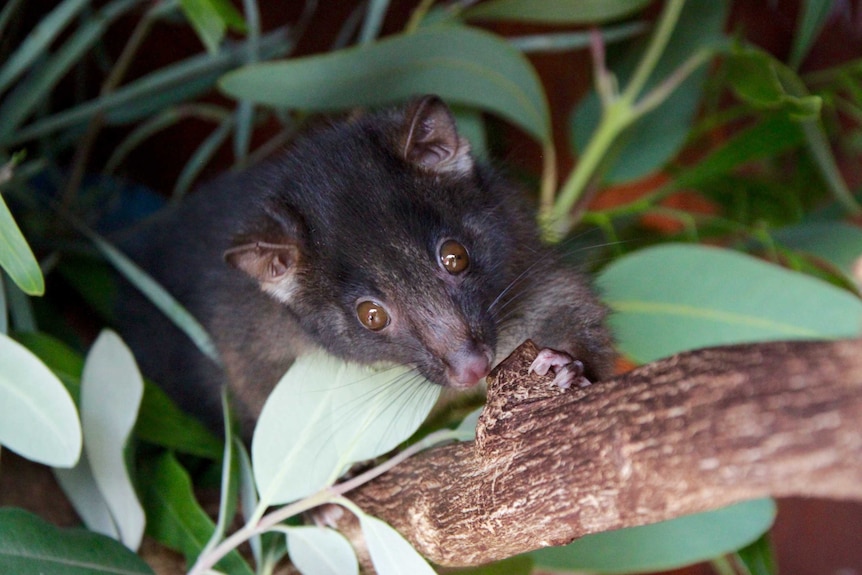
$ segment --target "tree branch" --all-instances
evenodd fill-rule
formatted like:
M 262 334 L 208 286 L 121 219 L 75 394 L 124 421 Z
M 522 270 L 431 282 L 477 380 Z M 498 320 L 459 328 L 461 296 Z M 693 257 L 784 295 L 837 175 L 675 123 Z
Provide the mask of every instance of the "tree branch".
M 387 521 L 408 538 L 421 553 L 438 564 L 454 566 L 477 565 L 545 546 L 560 545 L 590 533 L 651 523 L 759 497 L 800 495 L 862 500 L 862 339 L 830 342 L 789 342 L 754 344 L 705 349 L 668 358 L 583 389 L 562 390 L 550 384 L 551 378 L 527 373 L 537 349 L 528 341 L 489 375 L 488 402 L 477 429 L 477 441 L 434 448 L 407 461 L 372 482 L 347 494 L 362 509 Z

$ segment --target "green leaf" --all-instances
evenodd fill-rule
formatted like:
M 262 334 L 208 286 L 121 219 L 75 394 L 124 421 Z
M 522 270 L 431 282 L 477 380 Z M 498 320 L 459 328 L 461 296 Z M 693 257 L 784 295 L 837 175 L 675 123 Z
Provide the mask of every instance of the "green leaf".
M 839 10 L 833 0 L 803 0 L 801 12 L 797 18 L 797 28 L 789 58 L 789 66 L 795 70 L 799 67 L 825 24 L 832 9 Z
M 54 337 L 41 332 L 18 332 L 13 335 L 16 340 L 39 358 L 63 383 L 76 405 L 80 405 L 80 379 L 83 369 L 84 361 L 82 356 Z
M 134 432 L 138 438 L 177 451 L 215 460 L 222 458 L 222 442 L 196 419 L 182 412 L 158 386 L 149 381 L 145 381 L 144 392 Z M 81 374 L 83 370 L 83 357 L 58 340 L 44 333 L 16 333 L 14 338 L 39 357 L 63 382 L 76 404 L 79 404 Z
M 143 392 L 143 381 L 131 352 L 117 335 L 109 330 L 103 330 L 94 343 L 86 359 L 81 380 L 81 416 L 86 454 L 94 478 L 118 529 L 121 541 L 130 549 L 137 550 L 143 536 L 145 519 L 143 509 L 139 502 L 124 459 L 124 450 L 135 423 Z
M 192 26 L 206 48 L 211 53 L 217 52 L 219 45 L 223 39 L 228 28 L 239 31 L 245 31 L 245 23 L 241 15 L 228 0 L 180 0 L 180 6 Z
M 56 52 L 49 57 L 45 63 L 35 68 L 32 74 L 18 84 L 0 104 L 0 140 L 4 140 L 12 136 L 20 126 L 48 96 L 53 88 L 102 36 L 112 22 L 137 4 L 137 0 L 113 0 L 97 12 L 85 19 Z
M 434 575 L 434 571 L 420 554 L 393 528 L 379 519 L 362 513 L 359 518 L 363 534 L 376 572 L 380 575 L 400 575 L 406 573 L 413 575 Z
M 79 460 L 76 466 L 70 469 L 53 469 L 53 473 L 60 486 L 86 527 L 93 531 L 117 540 L 121 540 L 119 529 L 112 516 L 111 511 L 97 484 L 88 460 L 85 453 Z
M 791 248 L 814 256 L 833 265 L 838 269 L 849 279 L 853 277 L 853 267 L 862 255 L 862 229 L 856 226 L 835 221 L 829 222 L 820 222 L 812 221 L 777 230 L 771 234 L 775 240 Z
M 211 551 L 224 539 L 228 528 L 235 518 L 237 507 L 241 477 L 240 456 L 236 450 L 241 444 L 236 436 L 234 418 L 231 411 L 227 388 L 223 388 L 222 393 L 222 403 L 225 432 L 221 474 L 219 508 L 216 525 L 212 535 L 206 545 L 204 553 Z
M 69 575 L 153 575 L 153 571 L 142 559 L 114 540 L 82 529 L 60 529 L 32 514 L 17 508 L 2 508 L 0 512 L 0 572 L 12 574 Z
M 0 334 L 0 444 L 31 460 L 57 467 L 71 467 L 79 458 L 82 445 L 81 429 L 76 408 L 68 392 L 54 374 L 34 355 L 24 347 L 4 334 Z
M 177 461 L 173 454 L 166 452 L 155 458 L 142 463 L 140 476 L 147 479 L 142 482 L 142 496 L 147 515 L 147 526 L 146 533 L 164 545 L 180 552 L 184 555 L 189 565 L 192 565 L 208 541 L 215 527 L 211 519 L 201 508 L 195 499 L 188 474 Z M 232 575 L 252 575 L 252 570 L 234 549 L 216 565 L 216 569 Z
M 474 6 L 464 11 L 463 16 L 466 19 L 495 20 L 509 20 L 555 24 L 594 24 L 622 18 L 640 10 L 649 4 L 649 0 L 491 0 Z
M 657 170 L 677 154 L 685 142 L 699 106 L 707 71 L 702 69 L 694 72 L 657 108 L 641 118 L 625 132 L 612 158 L 613 162 L 605 175 L 607 181 L 617 183 L 637 179 Z M 724 41 L 723 28 L 727 13 L 727 2 L 710 0 L 691 0 L 685 4 L 667 47 L 655 68 L 645 88 L 648 92 L 673 74 L 687 59 L 700 50 L 717 45 Z M 598 126 L 602 111 L 598 96 L 594 89 L 576 108 L 570 124 L 570 140 L 575 150 L 585 150 Z M 610 58 L 608 65 L 619 79 L 620 85 L 626 85 L 643 53 L 643 43 L 637 42 L 619 58 Z
M 819 116 L 823 100 L 818 96 L 796 96 L 788 93 L 783 84 L 781 78 L 794 73 L 765 51 L 750 48 L 746 49 L 739 48 L 731 52 L 727 59 L 727 78 L 738 97 L 753 106 L 761 109 L 780 110 L 786 113 L 796 120 L 814 119 Z
M 738 167 L 754 160 L 772 157 L 798 146 L 804 142 L 804 135 L 798 123 L 790 120 L 785 114 L 775 114 L 766 117 L 758 123 L 735 135 L 696 164 L 685 169 L 677 175 L 675 183 L 677 188 L 698 188 L 707 182 L 725 174 Z
M 358 562 L 353 548 L 344 536 L 332 529 L 320 527 L 302 526 L 304 527 L 292 527 L 285 529 L 287 540 L 288 551 L 291 561 L 300 572 L 307 575 L 351 575 L 359 573 Z
M 314 353 L 301 356 L 280 381 L 266 401 L 256 427 L 252 443 L 252 459 L 260 500 L 268 505 L 284 503 L 304 497 L 332 483 L 350 463 L 372 458 L 387 452 L 409 437 L 423 421 L 435 403 L 441 388 L 428 382 L 407 367 L 373 368 L 346 363 L 329 355 Z
M 1 194 L 0 195 L 0 266 L 20 289 L 29 295 L 39 296 L 45 292 L 44 279 L 40 267 L 24 237 L 16 223 Z
M 89 0 L 64 0 L 46 15 L 41 18 L 35 27 L 13 53 L 8 57 L 0 70 L 0 93 L 6 90 L 14 80 L 40 57 L 68 24 L 89 4 Z
M 192 99 L 209 90 L 221 74 L 244 62 L 247 54 L 247 46 L 240 44 L 227 46 L 214 55 L 205 53 L 193 56 L 155 71 L 129 83 L 112 92 L 36 121 L 9 136 L 9 140 L 0 142 L 8 146 L 20 144 L 86 122 L 98 113 L 104 114 L 108 123 L 120 123 L 131 122 L 154 114 L 173 104 Z M 293 45 L 295 41 L 282 29 L 277 29 L 261 38 L 259 47 L 261 59 L 283 56 Z
M 777 565 L 772 546 L 769 538 L 766 534 L 737 552 L 737 557 L 746 567 L 750 575 L 777 575 L 778 571 Z
M 225 75 L 220 81 L 220 87 L 231 96 L 273 106 L 325 111 L 393 103 L 422 93 L 436 93 L 449 103 L 473 106 L 496 113 L 515 124 L 541 142 L 548 143 L 551 137 L 547 100 L 535 71 L 524 56 L 504 40 L 489 33 L 461 26 L 440 24 L 423 28 L 412 34 L 394 36 L 375 43 L 323 55 L 250 65 Z
M 776 511 L 774 502 L 768 498 L 738 504 L 716 511 L 697 514 L 655 524 L 586 536 L 567 546 L 541 549 L 530 553 L 538 569 L 557 570 L 580 570 L 598 573 L 625 573 L 663 571 L 707 560 L 736 550 L 754 541 L 772 526 Z
M 862 324 L 862 301 L 848 292 L 821 281 L 742 254 L 723 249 L 678 244 L 645 249 L 618 260 L 603 271 L 599 281 L 605 300 L 613 310 L 611 324 L 623 353 L 640 362 L 647 362 L 688 349 L 725 344 L 770 340 L 856 337 Z

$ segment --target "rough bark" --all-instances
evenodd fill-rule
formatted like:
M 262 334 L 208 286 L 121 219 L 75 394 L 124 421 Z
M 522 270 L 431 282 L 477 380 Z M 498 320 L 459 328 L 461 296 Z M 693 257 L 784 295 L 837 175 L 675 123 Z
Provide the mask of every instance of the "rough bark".
M 660 521 L 757 497 L 802 495 L 862 500 L 862 340 L 828 342 L 781 342 L 705 349 L 668 358 L 583 389 L 562 390 L 550 384 L 552 378 L 527 373 L 537 348 L 527 341 L 489 376 L 489 399 L 477 428 L 477 441 L 440 447 L 418 455 L 349 495 L 362 509 L 387 521 L 408 538 L 421 553 L 438 564 L 453 566 L 477 565 L 541 547 L 563 544 L 587 534 Z

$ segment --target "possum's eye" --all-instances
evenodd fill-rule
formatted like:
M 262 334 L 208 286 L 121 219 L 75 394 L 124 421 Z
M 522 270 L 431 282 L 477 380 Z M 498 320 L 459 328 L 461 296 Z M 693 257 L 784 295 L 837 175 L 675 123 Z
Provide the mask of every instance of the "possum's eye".
M 365 300 L 358 303 L 356 308 L 359 321 L 368 329 L 372 331 L 379 331 L 389 325 L 390 321 L 389 315 L 385 308 L 380 304 L 371 300 Z
M 469 256 L 466 248 L 459 242 L 450 239 L 443 242 L 439 248 L 439 257 L 440 265 L 449 273 L 455 275 L 459 274 L 466 270 L 469 266 Z

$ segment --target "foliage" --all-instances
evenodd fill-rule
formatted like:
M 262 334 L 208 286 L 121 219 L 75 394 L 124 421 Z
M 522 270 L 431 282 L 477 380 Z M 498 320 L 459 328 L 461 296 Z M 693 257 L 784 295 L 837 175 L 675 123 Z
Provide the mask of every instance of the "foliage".
M 103 237 L 126 224 L 139 199 L 113 176 L 136 148 L 158 133 L 191 118 L 214 124 L 175 179 L 172 201 L 180 198 L 230 138 L 237 168 L 252 163 L 292 137 L 309 114 L 398 102 L 416 93 L 435 92 L 456 107 L 459 124 L 481 150 L 488 124 L 502 119 L 535 141 L 545 160 L 537 189 L 546 237 L 567 246 L 576 225 L 607 247 L 593 252 L 623 354 L 643 362 L 696 346 L 780 338 L 837 338 L 858 334 L 862 307 L 852 273 L 862 251 L 862 232 L 846 218 L 862 213 L 857 194 L 845 182 L 835 150 L 858 161 L 862 120 L 862 61 L 800 75 L 798 69 L 830 14 L 830 1 L 805 1 L 787 64 L 745 40 L 726 36 L 728 3 L 709 0 L 666 0 L 654 21 L 642 19 L 645 0 L 491 0 L 480 3 L 419 1 L 401 32 L 379 37 L 389 2 L 371 0 L 344 25 L 334 50 L 317 56 L 287 57 L 309 24 L 314 2 L 294 26 L 262 33 L 256 0 L 244 0 L 242 15 L 227 0 L 111 0 L 96 6 L 85 0 L 62 0 L 0 58 L 0 398 L 0 444 L 56 468 L 56 476 L 92 532 L 59 530 L 19 510 L 0 510 L 0 562 L 9 572 L 64 572 L 85 560 L 98 572 L 151 572 L 134 554 L 142 531 L 185 556 L 193 572 L 270 573 L 285 552 L 307 573 L 356 573 L 356 560 L 340 534 L 284 521 L 327 502 L 357 514 L 379 573 L 394 573 L 410 562 L 415 573 L 432 571 L 398 534 L 345 499 L 351 489 L 426 446 L 467 435 L 471 424 L 426 435 L 393 458 L 335 487 L 328 487 L 355 461 L 377 457 L 406 441 L 429 411 L 437 392 L 414 382 L 400 394 L 402 373 L 367 372 L 310 357 L 289 371 L 269 400 L 249 455 L 233 434 L 227 407 L 224 442 L 181 413 L 155 385 L 142 379 L 131 355 L 116 335 L 105 330 L 89 350 L 54 303 L 69 290 L 106 316 L 112 294 L 99 279 L 110 264 L 147 294 L 211 357 L 216 349 L 193 317 Z M 480 572 L 529 572 L 533 565 L 561 570 L 644 571 L 709 559 L 749 544 L 736 563 L 759 573 L 775 570 L 763 535 L 775 514 L 771 502 L 754 502 L 700 516 L 583 539 L 569 548 L 546 550 Z M 588 49 L 593 57 L 594 90 L 571 111 L 570 146 L 579 153 L 575 169 L 559 178 L 548 97 L 526 51 Z M 186 22 L 206 49 L 133 79 L 126 78 L 152 29 Z M 659 173 L 660 183 L 633 200 L 591 210 L 596 194 Z M 222 498 L 216 523 L 200 508 L 193 487 L 208 475 L 200 469 L 221 471 Z M 502 37 L 482 25 L 499 21 L 541 22 L 548 32 L 524 37 Z M 123 17 L 136 23 L 121 53 L 108 63 L 105 37 Z M 95 159 L 94 145 L 101 132 L 122 126 L 125 134 L 105 161 Z M 72 79 L 90 74 L 99 69 L 99 92 L 68 95 Z M 0 9 L 0 35 L 10 30 L 25 3 L 13 0 Z M 673 201 L 694 192 L 709 205 L 707 211 L 679 208 Z M 243 540 L 251 542 L 255 569 L 234 550 Z M 320 390 L 297 399 L 296 382 L 316 381 Z M 246 526 L 228 534 L 240 498 Z M 228 105 L 203 98 L 216 89 L 236 100 Z M 272 137 L 252 150 L 253 135 L 262 126 Z M 572 24 L 589 24 L 588 31 L 559 31 Z M 335 388 L 354 390 L 356 396 L 330 393 Z

